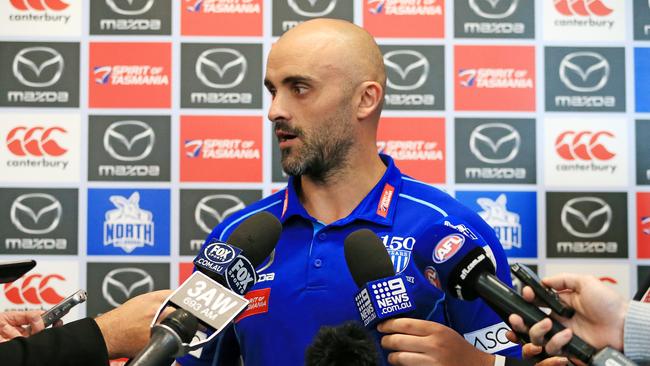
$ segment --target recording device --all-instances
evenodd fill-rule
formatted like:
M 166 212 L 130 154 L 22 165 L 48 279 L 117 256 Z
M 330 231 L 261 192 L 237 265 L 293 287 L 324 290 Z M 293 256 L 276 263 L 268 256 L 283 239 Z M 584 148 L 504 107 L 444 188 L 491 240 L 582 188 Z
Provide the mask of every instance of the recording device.
M 0 264 L 0 283 L 8 283 L 16 281 L 18 279 L 35 267 L 37 263 L 35 260 L 17 260 L 19 261 L 4 262 Z
M 252 287 L 257 279 L 256 269 L 269 255 L 275 247 L 282 231 L 282 225 L 276 217 L 267 212 L 261 212 L 247 218 L 231 233 L 226 242 L 212 241 L 205 246 L 195 260 L 196 271 L 168 297 L 166 301 L 162 304 L 152 322 L 152 328 L 167 305 L 182 309 L 195 318 L 200 326 L 212 332 L 210 336 L 200 340 L 193 339 L 189 342 L 183 342 L 183 354 L 201 347 L 212 340 L 220 332 L 239 314 L 245 309 L 249 301 L 241 296 Z
M 198 328 L 198 323 L 196 318 L 181 308 L 173 312 L 160 323 L 152 327 L 150 340 L 146 347 L 129 363 L 129 366 L 147 366 L 170 365 L 175 357 L 179 357 L 185 354 L 184 344 L 189 343 L 194 335 Z
M 543 285 L 538 277 L 531 269 L 524 265 L 519 263 L 515 263 L 510 265 L 511 272 L 525 285 L 530 286 L 535 294 L 537 300 L 538 299 L 550 308 L 554 312 L 559 315 L 566 318 L 570 318 L 575 314 L 575 310 L 561 302 L 560 298 L 554 290 Z
M 41 315 L 41 317 L 44 323 L 44 327 L 46 328 L 53 324 L 67 314 L 73 307 L 86 301 L 87 298 L 87 294 L 85 290 L 78 290 Z
M 531 326 L 548 316 L 534 305 L 527 302 L 511 288 L 499 280 L 495 275 L 495 267 L 482 247 L 488 244 L 469 227 L 462 219 L 448 216 L 444 220 L 433 225 L 432 232 L 434 232 L 433 242 L 436 243 L 433 252 L 425 253 L 428 248 L 420 247 L 418 251 L 419 256 L 429 256 L 436 265 L 444 289 L 449 294 L 460 299 L 470 301 L 480 297 L 499 314 L 517 314 L 521 316 L 527 326 Z M 621 354 L 610 348 L 606 348 L 597 353 L 595 349 L 575 335 L 565 347 L 565 351 L 572 356 L 587 364 L 600 366 L 611 365 L 635 365 Z M 553 324 L 551 329 L 546 335 L 547 339 L 565 329 L 560 323 L 552 319 Z M 458 230 L 461 226 L 465 230 Z
M 379 353 L 375 342 L 367 330 L 359 323 L 355 321 L 350 321 L 334 327 L 324 326 L 320 328 L 311 344 L 307 349 L 305 355 L 305 366 L 345 366 L 349 365 L 362 366 L 380 366 Z
M 374 328 L 381 321 L 400 315 L 405 314 L 415 309 L 413 301 L 403 276 L 395 274 L 392 262 L 382 242 L 375 233 L 367 229 L 360 229 L 348 235 L 344 242 L 344 252 L 347 265 L 352 277 L 360 290 L 354 298 L 363 324 L 369 328 Z

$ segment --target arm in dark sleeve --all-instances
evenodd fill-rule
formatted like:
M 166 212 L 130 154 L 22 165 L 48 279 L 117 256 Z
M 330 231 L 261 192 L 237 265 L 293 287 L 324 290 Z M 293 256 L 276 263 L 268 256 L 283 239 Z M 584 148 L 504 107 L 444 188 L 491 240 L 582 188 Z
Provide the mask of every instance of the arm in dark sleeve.
M 68 365 L 103 366 L 108 365 L 108 354 L 102 333 L 93 319 L 85 318 L 60 327 L 48 329 L 27 338 L 19 337 L 0 344 L 0 364 L 10 366 L 51 366 Z

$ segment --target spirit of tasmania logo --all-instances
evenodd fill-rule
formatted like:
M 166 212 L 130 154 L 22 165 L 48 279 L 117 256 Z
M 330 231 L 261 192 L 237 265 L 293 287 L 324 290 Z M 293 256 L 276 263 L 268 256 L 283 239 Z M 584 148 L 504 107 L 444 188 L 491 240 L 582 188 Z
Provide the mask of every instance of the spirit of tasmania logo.
M 89 107 L 94 108 L 168 108 L 171 104 L 171 43 L 90 43 L 89 84 Z

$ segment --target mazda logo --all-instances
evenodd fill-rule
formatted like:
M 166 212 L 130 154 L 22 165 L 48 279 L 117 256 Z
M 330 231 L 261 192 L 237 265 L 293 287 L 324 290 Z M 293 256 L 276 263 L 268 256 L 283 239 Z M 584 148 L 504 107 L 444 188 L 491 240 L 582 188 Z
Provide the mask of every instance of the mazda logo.
M 58 226 L 62 215 L 62 205 L 55 197 L 49 194 L 41 193 L 22 194 L 14 200 L 10 209 L 10 218 L 15 227 L 24 233 L 38 235 L 50 233 Z
M 574 52 L 565 56 L 560 63 L 559 72 L 560 79 L 566 87 L 575 92 L 594 92 L 603 88 L 608 82 L 610 71 L 610 65 L 606 58 L 599 54 L 594 52 Z M 596 73 L 600 73 L 600 77 L 592 76 Z
M 517 9 L 519 0 L 469 0 L 469 7 L 479 16 L 488 19 L 502 19 L 512 15 Z M 509 3 L 509 5 L 501 7 L 500 11 L 496 10 L 499 3 Z M 487 8 L 484 5 L 483 7 L 479 4 L 489 5 L 489 10 L 483 10 Z
M 114 12 L 121 15 L 130 16 L 139 15 L 143 14 L 147 12 L 151 9 L 154 4 L 155 0 L 146 0 L 146 2 L 142 0 L 106 0 L 106 5 Z M 133 6 L 134 1 L 136 3 L 143 3 L 143 6 L 138 8 Z M 128 3 L 128 7 L 126 8 L 119 6 L 116 2 L 124 4 L 125 6 L 124 2 Z
M 22 84 L 30 87 L 41 88 L 52 86 L 59 81 L 64 69 L 64 60 L 61 54 L 53 48 L 47 47 L 30 47 L 23 49 L 17 53 L 13 60 L 12 69 L 14 77 Z M 56 70 L 53 72 L 45 72 L 52 69 Z M 51 75 L 44 78 L 44 74 Z
M 111 270 L 105 277 L 102 283 L 102 294 L 105 300 L 113 307 L 118 307 L 131 297 L 150 292 L 154 290 L 154 281 L 151 275 L 145 271 L 138 268 L 129 267 Z
M 517 155 L 519 151 L 521 143 L 521 137 L 518 131 L 508 124 L 502 123 L 486 123 L 478 126 L 471 132 L 469 142 L 470 150 L 477 159 L 485 163 L 492 164 L 503 164 L 512 161 Z M 509 148 L 503 146 L 508 144 Z
M 383 58 L 387 71 L 390 71 L 387 76 L 387 86 L 395 90 L 404 91 L 413 90 L 419 88 L 426 82 L 429 72 L 430 65 L 426 57 L 419 52 L 412 50 L 395 50 L 386 53 Z
M 103 141 L 104 147 L 108 154 L 113 158 L 122 161 L 137 161 L 146 158 L 152 151 L 155 141 L 155 134 L 152 128 L 147 124 L 141 121 L 133 120 L 113 122 L 106 130 L 103 137 Z M 145 145 L 141 152 L 135 152 L 134 146 L 140 141 L 144 141 Z
M 194 215 L 196 224 L 207 234 L 211 233 L 213 228 L 220 223 L 231 214 L 240 210 L 246 207 L 245 203 L 236 196 L 225 194 L 216 194 L 203 197 L 196 205 Z M 207 218 L 209 222 L 205 222 Z
M 603 199 L 595 197 L 582 197 L 572 199 L 566 202 L 562 208 L 561 213 L 561 221 L 562 225 L 571 235 L 581 238 L 595 238 L 600 236 L 607 232 L 611 224 L 613 213 L 611 207 Z M 594 220 L 604 217 L 599 227 L 595 227 Z M 575 229 L 577 225 L 580 229 Z
M 321 17 L 329 15 L 335 8 L 337 4 L 337 0 L 288 0 L 288 6 L 297 14 L 304 17 Z M 323 9 L 319 11 L 315 9 L 317 4 L 318 5 L 322 4 L 327 2 L 327 5 Z M 309 10 L 305 10 L 305 2 L 307 2 L 309 6 Z M 297 5 L 302 2 L 303 6 Z M 320 5 L 319 8 L 323 8 Z
M 207 50 L 200 54 L 196 61 L 195 68 L 196 75 L 203 84 L 209 87 L 219 89 L 228 89 L 238 86 L 243 80 L 246 74 L 247 68 L 247 61 L 244 55 L 236 50 L 228 48 L 216 48 Z M 226 78 L 226 74 L 231 74 L 235 76 L 234 78 L 230 77 Z

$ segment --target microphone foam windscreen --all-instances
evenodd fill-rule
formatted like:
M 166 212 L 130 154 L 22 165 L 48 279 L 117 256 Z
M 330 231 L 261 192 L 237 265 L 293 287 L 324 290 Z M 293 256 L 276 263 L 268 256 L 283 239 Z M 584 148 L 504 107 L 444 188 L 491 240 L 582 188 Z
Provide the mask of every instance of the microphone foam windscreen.
M 344 242 L 344 250 L 346 262 L 350 272 L 354 280 L 358 287 L 364 286 L 364 284 L 374 280 L 390 277 L 395 275 L 394 268 L 390 257 L 381 239 L 373 232 L 367 229 L 360 229 L 348 235 Z
M 274 216 L 266 211 L 262 211 L 249 217 L 245 220 L 232 232 L 227 241 L 227 243 L 240 248 L 245 256 L 251 263 L 255 267 L 259 266 L 270 254 L 275 247 L 282 231 L 282 226 L 279 220 Z
M 180 337 L 183 343 L 189 343 L 198 329 L 198 319 L 188 312 L 182 309 L 177 309 L 164 319 L 161 324 L 168 326 L 174 330 Z

